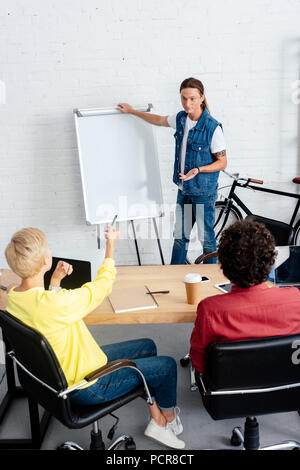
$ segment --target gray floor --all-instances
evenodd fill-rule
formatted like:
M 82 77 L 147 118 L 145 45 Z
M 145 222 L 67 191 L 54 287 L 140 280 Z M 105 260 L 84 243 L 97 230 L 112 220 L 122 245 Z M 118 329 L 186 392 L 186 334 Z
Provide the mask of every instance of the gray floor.
M 173 356 L 178 364 L 178 404 L 181 409 L 181 416 L 184 428 L 184 432 L 181 437 L 186 443 L 186 450 L 230 448 L 229 441 L 231 431 L 234 426 L 243 424 L 242 420 L 213 421 L 203 407 L 199 393 L 189 391 L 189 369 L 180 367 L 179 360 L 188 351 L 188 341 L 192 326 L 187 324 L 179 324 L 175 325 L 148 325 L 112 326 L 93 326 L 89 328 L 99 344 L 106 344 L 128 339 L 143 337 L 150 337 L 156 342 L 159 354 Z M 137 399 L 115 413 L 120 419 L 116 437 L 124 433 L 133 435 L 138 450 L 166 450 L 165 447 L 145 437 L 143 433 L 149 418 L 147 407 L 142 399 Z M 271 415 L 259 417 L 262 446 L 280 442 L 287 439 L 300 440 L 300 418 L 297 412 L 277 415 Z M 55 449 L 58 445 L 67 440 L 72 440 L 85 448 L 89 448 L 90 428 L 78 430 L 70 430 L 52 418 L 41 449 Z M 0 428 L 0 438 L 29 437 L 30 433 L 26 403 L 22 400 L 17 400 L 2 424 Z M 101 420 L 103 435 L 107 444 L 106 434 L 115 421 L 109 416 Z M 0 388 L 0 399 L 5 391 L 5 379 Z M 2 375 L 2 368 L 0 368 L 0 378 Z

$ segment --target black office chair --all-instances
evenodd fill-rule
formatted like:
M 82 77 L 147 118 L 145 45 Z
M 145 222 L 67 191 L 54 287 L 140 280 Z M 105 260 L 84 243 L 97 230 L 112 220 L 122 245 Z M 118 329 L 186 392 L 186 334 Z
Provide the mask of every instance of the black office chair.
M 53 416 L 69 428 L 78 429 L 92 424 L 91 440 L 90 449 L 102 451 L 105 447 L 98 424 L 98 420 L 107 415 L 138 397 L 142 397 L 146 394 L 148 403 L 152 404 L 151 396 L 144 377 L 140 370 L 136 367 L 135 363 L 125 359 L 114 361 L 89 374 L 82 383 L 68 389 L 66 379 L 54 352 L 45 337 L 41 334 L 23 323 L 5 311 L 0 310 L 0 326 L 11 349 L 5 353 L 16 363 L 20 383 L 30 399 L 39 404 Z M 85 384 L 110 373 L 124 367 L 134 368 L 141 375 L 144 385 L 136 388 L 122 397 L 100 405 L 79 405 L 72 402 L 69 396 L 70 392 Z M 108 450 L 115 449 L 124 444 L 126 449 L 135 449 L 135 443 L 131 436 L 123 435 L 107 448 Z M 82 449 L 78 444 L 67 442 L 58 448 L 61 449 Z M 115 424 L 108 435 L 112 438 L 116 425 Z
M 261 216 L 257 215 L 250 215 L 246 216 L 246 220 L 252 220 L 264 224 L 266 227 L 272 234 L 275 240 L 275 246 L 287 246 L 293 243 L 294 232 L 294 228 L 290 225 L 286 223 Z
M 209 346 L 207 353 L 207 365 L 205 374 L 194 373 L 205 408 L 214 420 L 220 420 L 241 417 L 246 417 L 244 436 L 239 427 L 234 428 L 231 439 L 231 445 L 242 445 L 247 450 L 260 450 L 259 435 L 259 427 L 255 416 L 276 413 L 296 411 L 300 410 L 300 362 L 297 357 L 296 347 L 300 344 L 300 334 L 295 335 L 271 337 L 252 340 L 221 343 L 215 343 Z M 300 449 L 300 443 L 295 441 L 286 441 L 281 443 L 261 448 L 265 450 Z

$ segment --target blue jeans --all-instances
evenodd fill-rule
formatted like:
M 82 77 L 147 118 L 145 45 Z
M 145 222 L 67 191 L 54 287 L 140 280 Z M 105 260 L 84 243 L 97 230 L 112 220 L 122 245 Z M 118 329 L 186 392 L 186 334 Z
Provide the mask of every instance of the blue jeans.
M 176 405 L 177 371 L 177 365 L 173 358 L 166 356 L 157 356 L 157 351 L 155 343 L 150 339 L 137 339 L 118 343 L 101 346 L 102 351 L 107 355 L 108 362 L 120 359 L 132 359 L 144 375 L 151 394 L 153 395 L 161 409 L 173 409 Z M 103 403 L 113 400 L 124 395 L 143 383 L 142 379 L 139 373 L 132 369 L 128 368 L 124 368 L 113 372 L 97 380 L 97 382 L 85 388 L 71 392 L 70 397 L 73 402 L 84 405 L 91 405 Z
M 185 264 L 190 238 L 190 234 L 195 222 L 197 222 L 198 236 L 203 245 L 203 253 L 207 253 L 216 251 L 216 242 L 214 230 L 215 216 L 215 206 L 216 194 L 209 196 L 197 196 L 183 195 L 181 190 L 178 190 L 176 209 L 176 221 L 174 231 L 174 241 L 171 260 L 171 264 Z M 210 264 L 216 263 L 216 258 L 210 258 L 203 262 L 205 263 Z

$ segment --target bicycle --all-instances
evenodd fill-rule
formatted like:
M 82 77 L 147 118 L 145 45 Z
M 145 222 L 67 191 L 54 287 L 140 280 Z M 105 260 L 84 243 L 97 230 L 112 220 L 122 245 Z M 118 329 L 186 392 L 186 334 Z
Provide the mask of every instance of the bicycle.
M 286 192 L 268 188 L 262 188 L 257 186 L 253 186 L 253 184 L 262 185 L 264 181 L 251 178 L 245 178 L 239 177 L 239 174 L 231 174 L 225 171 L 223 172 L 234 180 L 231 186 L 228 196 L 222 201 L 218 200 L 215 205 L 215 222 L 214 229 L 217 242 L 223 230 L 236 221 L 244 218 L 242 214 L 241 209 L 247 216 L 262 217 L 260 216 L 255 216 L 236 194 L 235 191 L 238 188 L 250 189 L 255 191 L 259 191 L 297 199 L 296 205 L 289 223 L 285 224 L 278 220 L 272 219 L 264 219 L 266 220 L 284 225 L 293 229 L 293 235 L 291 240 L 291 244 L 296 245 L 300 245 L 300 219 L 295 223 L 296 218 L 300 207 L 300 194 Z M 296 184 L 300 184 L 300 177 L 295 177 L 292 181 Z M 229 186 L 224 186 L 219 190 L 223 189 Z

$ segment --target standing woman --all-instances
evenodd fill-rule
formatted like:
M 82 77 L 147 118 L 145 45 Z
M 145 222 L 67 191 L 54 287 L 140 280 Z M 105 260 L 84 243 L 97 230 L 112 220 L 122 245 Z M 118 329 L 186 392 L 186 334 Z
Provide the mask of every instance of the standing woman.
M 154 125 L 169 127 L 175 128 L 175 156 L 173 181 L 178 187 L 176 211 L 176 220 L 174 232 L 174 242 L 171 260 L 171 264 L 184 264 L 186 259 L 191 231 L 195 222 L 197 222 L 198 236 L 203 245 L 203 253 L 208 253 L 216 250 L 216 243 L 214 231 L 215 211 L 215 203 L 217 192 L 219 172 L 226 168 L 227 164 L 225 141 L 221 124 L 211 116 L 205 96 L 202 82 L 194 78 L 187 78 L 181 83 L 180 90 L 181 102 L 184 110 L 169 116 L 162 116 L 136 110 L 126 103 L 119 103 L 117 110 L 135 115 Z M 206 263 L 216 263 L 216 258 L 209 258 Z

